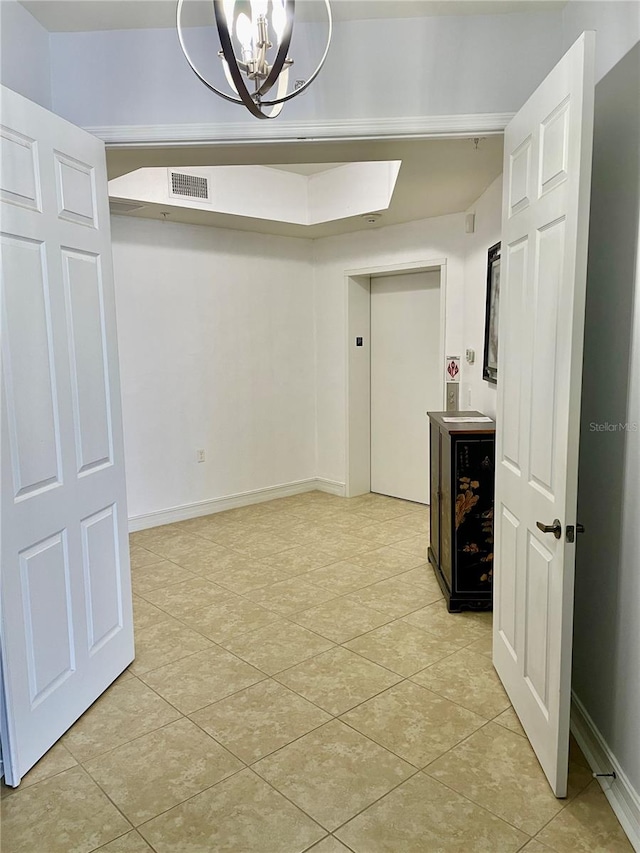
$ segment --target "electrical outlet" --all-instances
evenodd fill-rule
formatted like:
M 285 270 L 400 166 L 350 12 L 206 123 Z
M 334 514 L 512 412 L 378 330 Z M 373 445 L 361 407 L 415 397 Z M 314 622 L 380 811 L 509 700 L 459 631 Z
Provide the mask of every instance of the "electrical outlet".
M 201 463 L 205 462 L 205 450 L 203 449 L 200 449 L 196 450 L 196 462 Z

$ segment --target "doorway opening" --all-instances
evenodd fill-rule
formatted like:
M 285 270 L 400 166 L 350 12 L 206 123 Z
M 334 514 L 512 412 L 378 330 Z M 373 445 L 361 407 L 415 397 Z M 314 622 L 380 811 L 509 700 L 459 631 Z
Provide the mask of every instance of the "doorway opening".
M 371 492 L 372 478 L 372 375 L 371 324 L 372 281 L 417 273 L 436 273 L 439 278 L 438 334 L 436 375 L 438 379 L 437 406 L 444 406 L 445 398 L 444 374 L 439 368 L 444 365 L 445 356 L 446 278 L 446 258 L 345 271 L 346 323 L 347 334 L 346 351 L 346 436 L 345 493 L 347 498 Z M 425 483 L 428 484 L 428 466 L 424 472 Z M 426 410 L 422 415 L 427 426 Z M 374 283 L 374 291 L 379 290 L 378 285 Z

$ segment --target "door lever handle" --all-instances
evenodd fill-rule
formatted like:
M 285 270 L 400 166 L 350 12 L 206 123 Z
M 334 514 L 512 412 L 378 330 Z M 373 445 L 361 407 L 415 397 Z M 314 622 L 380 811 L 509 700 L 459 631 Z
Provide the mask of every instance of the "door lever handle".
M 542 533 L 552 533 L 556 539 L 560 539 L 562 534 L 562 527 L 561 523 L 558 519 L 554 519 L 552 525 L 546 525 L 539 521 L 535 523 L 537 527 Z

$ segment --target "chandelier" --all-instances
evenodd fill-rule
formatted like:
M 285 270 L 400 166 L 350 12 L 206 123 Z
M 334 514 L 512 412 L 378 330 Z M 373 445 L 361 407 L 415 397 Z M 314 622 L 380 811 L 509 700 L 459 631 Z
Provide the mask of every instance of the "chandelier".
M 288 91 L 289 71 L 293 61 L 288 55 L 293 28 L 295 0 L 212 0 L 221 49 L 218 53 L 226 79 L 233 93 L 223 92 L 211 83 L 196 67 L 185 44 L 181 20 L 184 0 L 178 0 L 177 13 L 177 31 L 182 50 L 189 65 L 198 78 L 212 91 L 227 101 L 245 106 L 254 116 L 261 119 L 274 118 L 279 114 L 285 102 L 305 91 L 319 73 L 327 56 L 332 36 L 332 18 L 329 0 L 324 0 L 328 19 L 328 37 L 324 52 L 317 67 L 307 80 L 292 91 Z M 275 86 L 275 98 L 271 93 Z

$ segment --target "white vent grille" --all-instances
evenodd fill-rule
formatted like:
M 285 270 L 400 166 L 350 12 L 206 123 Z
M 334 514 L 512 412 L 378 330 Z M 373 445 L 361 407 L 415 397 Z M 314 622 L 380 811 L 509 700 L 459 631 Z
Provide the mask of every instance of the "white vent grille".
M 171 195 L 188 198 L 193 198 L 205 200 L 209 200 L 208 183 L 208 178 L 176 172 L 170 172 L 171 186 Z

